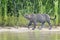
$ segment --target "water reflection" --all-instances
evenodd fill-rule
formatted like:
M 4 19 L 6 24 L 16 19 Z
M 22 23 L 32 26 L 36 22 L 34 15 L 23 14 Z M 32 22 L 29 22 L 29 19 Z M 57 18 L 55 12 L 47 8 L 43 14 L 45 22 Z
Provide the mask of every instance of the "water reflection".
M 36 40 L 35 32 L 28 32 L 29 38 L 28 36 L 29 40 Z
M 58 40 L 58 36 L 59 32 L 53 32 L 49 31 L 51 32 L 45 31 L 47 32 L 43 31 L 45 32 L 28 32 L 29 38 L 29 40 L 56 40 L 57 39 Z
M 50 30 L 50 32 L 46 31 L 36 31 L 30 32 L 31 31 L 28 32 L 20 33 L 8 32 L 4 32 L 0 33 L 0 40 L 60 40 L 60 32 L 59 31 L 55 32 L 51 32 Z

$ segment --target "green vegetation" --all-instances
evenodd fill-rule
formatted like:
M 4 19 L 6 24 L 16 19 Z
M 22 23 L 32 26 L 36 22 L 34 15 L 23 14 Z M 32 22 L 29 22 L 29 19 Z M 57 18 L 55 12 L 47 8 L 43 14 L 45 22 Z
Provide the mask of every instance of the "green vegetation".
M 29 14 L 33 13 L 37 14 L 38 13 L 44 13 L 49 14 L 52 18 L 55 14 L 57 17 L 56 19 L 55 22 L 51 22 L 56 24 L 54 25 L 59 25 L 60 23 L 60 0 L 0 0 L 0 26 L 26 26 L 26 25 L 28 22 L 29 21 L 25 19 L 23 15 L 26 14 L 27 14 L 31 13 Z

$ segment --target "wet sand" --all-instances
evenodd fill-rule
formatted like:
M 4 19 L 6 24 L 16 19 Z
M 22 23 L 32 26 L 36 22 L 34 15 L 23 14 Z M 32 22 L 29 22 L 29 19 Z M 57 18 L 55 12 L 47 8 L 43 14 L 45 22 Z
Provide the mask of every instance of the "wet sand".
M 6 31 L 13 32 L 18 32 L 16 33 L 21 32 L 31 32 L 36 31 L 45 32 L 43 33 L 48 32 L 60 32 L 60 27 L 54 28 L 53 27 L 50 31 L 48 28 L 42 28 L 42 30 L 37 29 L 37 28 L 34 30 L 33 31 L 31 27 L 30 29 L 23 27 L 16 28 L 12 27 L 8 27 L 2 28 L 0 26 L 0 32 L 8 32 Z

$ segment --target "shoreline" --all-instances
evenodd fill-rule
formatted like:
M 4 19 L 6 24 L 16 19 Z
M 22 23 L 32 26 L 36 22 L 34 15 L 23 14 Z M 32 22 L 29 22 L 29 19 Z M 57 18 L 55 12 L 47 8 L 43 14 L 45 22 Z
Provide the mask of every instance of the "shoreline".
M 37 29 L 37 28 L 34 30 L 33 31 L 31 27 L 30 29 L 23 27 L 16 28 L 12 27 L 8 27 L 2 28 L 0 26 L 0 32 L 17 32 L 15 33 L 22 32 L 28 32 L 37 31 L 35 30 L 42 32 L 58 32 L 59 31 L 60 33 L 60 27 L 54 28 L 53 27 L 50 31 L 48 28 L 42 28 L 42 30 Z

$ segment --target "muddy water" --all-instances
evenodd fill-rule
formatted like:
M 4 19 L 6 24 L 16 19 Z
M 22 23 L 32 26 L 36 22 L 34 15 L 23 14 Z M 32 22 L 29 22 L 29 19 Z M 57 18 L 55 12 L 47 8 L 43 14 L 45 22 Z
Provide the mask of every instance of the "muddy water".
M 0 40 L 60 40 L 60 32 L 58 31 L 51 31 L 53 32 L 49 31 L 37 31 L 29 32 L 31 31 L 27 32 L 18 33 L 14 32 L 0 32 Z

